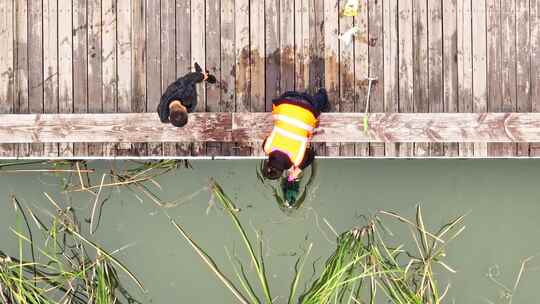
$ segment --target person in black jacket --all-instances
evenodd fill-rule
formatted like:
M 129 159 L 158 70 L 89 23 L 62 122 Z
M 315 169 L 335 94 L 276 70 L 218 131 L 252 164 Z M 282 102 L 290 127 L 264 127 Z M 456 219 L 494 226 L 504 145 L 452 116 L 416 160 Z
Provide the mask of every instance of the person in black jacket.
M 160 119 L 162 123 L 170 123 L 177 127 L 182 127 L 186 125 L 188 121 L 188 114 L 195 110 L 197 103 L 197 95 L 196 84 L 205 81 L 212 84 L 216 83 L 216 78 L 207 71 L 204 73 L 199 65 L 195 62 L 194 66 L 196 71 L 189 73 L 178 79 L 167 88 L 161 99 L 157 109 Z

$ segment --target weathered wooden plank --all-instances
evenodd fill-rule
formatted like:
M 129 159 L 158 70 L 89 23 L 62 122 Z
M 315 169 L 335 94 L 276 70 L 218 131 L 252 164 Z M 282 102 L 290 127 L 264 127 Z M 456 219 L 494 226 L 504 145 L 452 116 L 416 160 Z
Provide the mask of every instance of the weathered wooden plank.
M 176 80 L 176 33 L 175 29 L 176 25 L 176 0 L 163 0 L 161 3 L 160 31 L 161 47 L 161 58 L 160 62 L 161 66 L 161 93 L 165 92 L 168 86 Z M 165 143 L 163 146 L 163 156 L 176 156 L 176 143 Z
M 487 44 L 486 9 L 486 0 L 472 0 L 472 29 L 473 73 L 473 112 L 483 112 L 487 111 L 487 50 L 486 46 Z M 484 143 L 474 144 L 474 157 L 487 157 L 487 145 Z
M 80 142 L 113 143 L 150 142 L 195 142 L 230 141 L 231 113 L 194 113 L 185 128 L 177 128 L 169 124 L 162 124 L 155 113 L 101 113 L 99 114 L 10 114 L 0 115 L 0 137 L 3 143 L 41 143 Z
M 310 75 L 310 85 L 311 93 L 315 93 L 320 88 L 324 85 L 325 74 L 324 53 L 325 42 L 324 35 L 324 0 L 314 0 L 310 6 L 309 16 L 310 20 L 310 65 L 309 69 Z M 312 146 L 317 155 L 323 156 L 326 155 L 326 147 L 323 143 L 319 143 Z M 283 33 L 280 35 L 285 35 L 288 33 Z
M 366 2 L 360 4 L 358 14 L 354 19 L 354 25 L 361 29 L 354 41 L 354 72 L 355 76 L 354 95 L 354 112 L 364 112 L 366 106 L 367 88 L 368 82 L 366 81 L 370 75 L 369 74 L 369 30 L 368 25 L 369 21 L 368 10 L 368 6 Z M 369 144 L 355 144 L 355 156 L 369 156 Z
M 349 45 L 340 40 L 338 45 L 339 51 L 339 101 L 338 108 L 340 112 L 353 112 L 355 107 L 355 66 L 354 49 L 355 45 L 354 38 Z M 339 35 L 343 34 L 354 26 L 354 19 L 351 17 L 344 16 L 343 13 L 346 1 L 339 1 Z M 354 144 L 342 144 L 339 148 L 339 156 L 355 156 L 355 148 Z
M 294 20 L 295 52 L 295 90 L 303 92 L 308 90 L 309 86 L 309 66 L 310 56 L 309 47 L 310 41 L 309 24 L 309 2 L 305 0 L 294 0 L 295 4 L 294 5 L 295 16 Z M 352 25 L 352 18 L 351 23 Z
M 146 84 L 147 100 L 146 110 L 150 112 L 156 111 L 158 105 L 162 94 L 161 79 L 161 50 L 160 27 L 160 20 L 161 16 L 160 9 L 160 1 L 152 1 L 148 0 L 146 3 L 146 26 L 147 72 L 146 76 L 147 80 Z M 161 144 L 149 143 L 147 152 L 149 156 L 163 156 L 163 148 Z
M 255 112 L 265 111 L 266 107 L 265 100 L 266 91 L 265 86 L 265 20 L 265 1 L 250 1 L 250 79 L 251 83 L 250 100 L 250 111 Z M 260 144 L 253 146 L 252 154 L 258 156 L 264 155 L 264 152 Z
M 516 5 L 516 60 L 516 74 L 517 100 L 516 108 L 517 112 L 532 112 L 532 103 L 530 98 L 531 88 L 530 82 L 531 78 L 531 53 L 530 42 L 531 38 L 530 21 L 529 0 L 517 0 Z M 529 144 L 518 144 L 517 152 L 517 156 L 529 156 Z
M 220 18 L 221 14 L 220 1 L 212 0 L 206 0 L 206 66 L 209 71 L 217 77 L 217 84 L 207 86 L 207 97 L 206 112 L 220 112 L 221 94 L 221 63 L 220 59 L 221 49 L 221 23 Z M 217 156 L 221 155 L 221 143 L 207 143 L 205 155 Z
M 0 4 L 0 41 L 3 41 L 0 45 L 0 113 L 12 113 L 14 110 L 14 94 L 15 90 L 14 85 L 14 79 L 15 73 L 14 60 L 15 56 L 14 51 L 14 19 L 15 11 L 13 5 L 13 1 L 2 1 Z M 17 155 L 17 147 L 13 145 L 0 145 L 0 156 L 8 156 L 12 157 Z
M 382 18 L 383 22 L 384 58 L 384 111 L 390 113 L 399 112 L 399 88 L 398 39 L 398 5 L 397 1 L 389 0 L 383 0 L 383 14 Z M 389 157 L 393 157 L 397 156 L 397 145 L 393 144 L 387 144 L 385 147 L 385 156 Z
M 236 50 L 235 83 L 235 109 L 239 112 L 249 112 L 251 107 L 250 97 L 251 93 L 250 62 L 250 24 L 249 20 L 250 16 L 250 0 L 235 0 L 235 46 Z M 252 155 L 252 148 L 244 145 L 240 145 L 236 147 L 235 155 L 249 156 Z
M 446 0 L 441 2 L 443 3 L 443 81 L 443 94 L 444 112 L 453 113 L 458 112 L 458 73 L 457 58 L 458 54 L 457 45 L 457 0 Z M 448 157 L 457 157 L 459 154 L 459 148 L 457 143 L 450 143 L 443 146 L 444 155 Z
M 73 5 L 72 0 L 58 1 L 58 80 L 58 111 L 61 113 L 72 113 L 74 107 L 73 82 L 74 84 L 73 61 L 73 33 L 75 29 L 73 26 Z M 63 143 L 59 145 L 59 155 L 67 157 L 72 157 L 74 152 L 72 143 Z
M 536 112 L 540 112 L 540 0 L 530 0 L 530 22 L 531 38 L 530 45 L 531 49 L 530 53 L 531 61 L 531 88 L 530 97 L 532 104 L 532 111 Z M 530 156 L 540 156 L 540 144 L 531 145 Z
M 413 5 L 412 0 L 406 0 L 404 1 L 399 1 L 398 8 L 398 24 L 399 32 L 398 34 L 399 40 L 398 44 L 399 52 L 399 112 L 404 112 L 409 113 L 414 112 L 414 108 L 413 55 Z M 409 157 L 414 156 L 414 144 L 400 144 L 398 155 L 401 157 Z
M 458 51 L 458 108 L 459 112 L 473 112 L 473 89 L 472 48 L 472 28 L 471 17 L 472 11 L 471 4 L 471 0 L 458 0 L 458 19 L 457 23 Z M 459 156 L 464 157 L 470 157 L 474 155 L 474 146 L 471 144 L 459 143 Z
M 101 0 L 102 18 L 102 79 L 103 101 L 103 111 L 109 113 L 118 111 L 118 72 L 117 65 L 118 61 L 117 50 L 117 1 L 113 0 Z M 116 156 L 116 145 L 108 144 L 104 144 L 103 156 Z
M 205 36 L 207 28 L 206 29 L 205 10 L 205 0 L 191 0 L 191 62 L 198 62 L 204 70 L 206 64 L 206 43 Z M 198 104 L 196 110 L 198 112 L 204 112 L 207 106 L 206 89 L 206 83 L 201 83 L 197 85 L 198 97 Z M 194 144 L 193 147 L 192 152 L 195 156 L 204 154 L 206 147 L 202 144 Z
M 132 39 L 132 49 L 131 53 L 132 57 L 131 64 L 131 85 L 132 87 L 130 105 L 132 112 L 146 112 L 146 106 L 146 37 L 146 1 L 132 1 L 131 5 Z M 147 144 L 132 144 L 131 151 L 137 156 L 143 156 L 147 155 Z
M 131 142 L 189 142 L 193 141 L 206 142 L 261 142 L 270 132 L 273 126 L 271 113 L 193 113 L 186 128 L 177 128 L 167 124 L 161 124 L 155 113 L 102 113 L 100 114 L 8 114 L 0 115 L 0 137 L 3 143 L 36 143 L 79 142 L 108 142 L 112 143 Z M 346 143 L 365 142 L 409 143 L 414 142 L 501 142 L 505 143 L 520 142 L 540 142 L 540 113 L 374 113 L 370 115 L 368 133 L 363 133 L 363 113 L 325 113 L 321 115 L 320 123 L 312 142 Z
M 266 98 L 265 107 L 266 111 L 271 111 L 272 107 L 272 100 L 280 95 L 280 14 L 280 0 L 267 0 L 265 3 L 265 38 L 266 42 L 265 47 L 265 53 L 266 61 L 265 68 L 266 72 L 265 81 Z
M 280 88 L 282 92 L 294 90 L 295 86 L 295 6 L 294 8 L 295 1 L 280 1 L 280 62 Z
M 43 0 L 38 0 L 34 1 L 28 1 L 29 12 L 28 27 L 28 47 L 29 69 L 28 79 L 29 83 L 29 111 L 32 113 L 39 113 L 43 112 L 43 98 L 44 94 L 43 79 Z M 34 145 L 30 145 L 29 156 L 41 156 L 43 153 L 43 144 L 36 144 Z
M 435 142 L 439 143 L 466 142 L 533 142 L 540 139 L 540 113 L 428 113 L 424 114 L 416 113 L 371 113 L 369 120 L 369 127 L 368 134 L 363 133 L 363 113 L 326 113 L 321 116 L 318 131 L 313 138 L 313 142 L 399 142 L 403 143 L 420 142 Z M 262 140 L 272 129 L 272 119 L 269 114 L 257 113 L 233 115 L 233 138 L 237 140 L 243 139 Z
M 176 78 L 181 77 L 192 70 L 193 64 L 191 61 L 191 16 L 190 1 L 176 0 Z M 176 143 L 176 156 L 190 156 L 193 145 L 188 143 Z
M 235 92 L 236 88 L 235 83 L 235 66 L 236 62 L 235 47 L 235 0 L 221 0 L 221 83 L 221 101 L 220 108 L 222 112 L 235 112 Z M 222 147 L 222 154 L 226 156 L 234 155 L 235 151 L 233 143 L 225 143 Z
M 87 11 L 88 27 L 87 31 L 88 39 L 88 111 L 94 113 L 102 112 L 103 110 L 102 68 L 102 25 L 101 0 L 87 0 Z M 103 156 L 103 145 L 99 144 L 88 144 L 88 156 Z
M 125 113 L 132 112 L 133 87 L 132 80 L 133 73 L 132 70 L 133 49 L 132 36 L 133 32 L 132 5 L 132 1 L 118 1 L 116 9 L 117 25 L 116 49 L 117 53 L 117 99 L 118 103 L 117 108 L 117 112 Z M 121 143 L 116 146 L 115 156 L 133 155 L 131 143 Z
M 429 99 L 430 103 L 429 112 L 443 112 L 444 108 L 443 87 L 443 52 L 442 13 L 442 1 L 430 1 L 428 4 L 428 51 L 429 77 Z M 430 156 L 444 156 L 444 148 L 442 144 L 430 144 Z
M 73 64 L 75 72 L 73 74 L 73 112 L 78 113 L 84 113 L 88 112 L 88 37 L 87 6 L 87 0 L 73 0 Z M 79 144 L 74 144 L 73 153 L 76 156 L 89 156 L 87 144 Z
M 45 0 L 43 3 L 43 45 L 44 49 L 43 56 L 43 70 L 44 96 L 43 101 L 45 113 L 57 113 L 59 108 L 59 94 L 58 71 L 58 1 L 54 0 Z M 45 144 L 44 149 L 44 156 L 53 157 L 57 157 L 59 153 L 57 144 Z
M 29 76 L 28 37 L 29 11 L 28 2 L 25 0 L 17 0 L 15 3 L 15 9 L 16 13 L 15 18 L 15 29 L 14 33 L 15 37 L 15 47 L 14 54 L 16 58 L 15 61 L 15 89 L 14 112 L 17 113 L 29 113 Z M 30 148 L 29 145 L 19 145 L 18 147 L 17 156 L 23 157 L 29 155 Z
M 486 0 L 487 10 L 487 52 L 488 98 L 488 110 L 495 112 L 504 112 L 503 106 L 505 97 L 504 94 L 504 80 L 503 71 L 505 68 L 503 61 L 503 53 L 505 48 L 504 44 L 511 45 L 513 44 L 515 49 L 515 43 L 509 43 L 506 39 L 511 37 L 503 37 L 506 25 L 502 21 L 504 13 L 502 11 L 501 1 L 497 0 Z M 506 156 L 509 154 L 508 147 L 501 144 L 488 144 L 488 156 Z
M 371 45 L 369 49 L 369 72 L 370 76 L 377 77 L 379 81 L 377 86 L 372 87 L 369 112 L 385 112 L 385 106 L 384 97 L 385 91 L 385 86 L 384 63 L 385 59 L 384 54 L 384 44 L 382 40 L 383 36 L 383 1 L 368 1 L 369 11 L 369 30 L 368 41 L 376 41 L 376 45 Z M 385 156 L 385 145 L 373 143 L 370 146 L 370 156 L 381 157 Z
M 429 112 L 429 101 L 428 96 L 429 92 L 428 87 L 428 72 L 429 74 L 428 65 L 428 1 L 424 0 L 414 2 L 413 12 L 414 18 L 413 22 L 414 58 L 414 111 L 420 113 L 425 113 Z M 425 143 L 415 143 L 415 149 L 414 154 L 418 157 L 424 157 L 429 156 L 429 144 Z
M 338 39 L 339 33 L 339 1 L 333 0 L 324 0 L 324 15 L 325 59 L 325 88 L 327 88 L 331 111 L 339 111 L 339 100 L 340 96 L 339 77 L 339 43 Z M 326 147 L 327 156 L 339 156 L 339 144 L 331 144 Z

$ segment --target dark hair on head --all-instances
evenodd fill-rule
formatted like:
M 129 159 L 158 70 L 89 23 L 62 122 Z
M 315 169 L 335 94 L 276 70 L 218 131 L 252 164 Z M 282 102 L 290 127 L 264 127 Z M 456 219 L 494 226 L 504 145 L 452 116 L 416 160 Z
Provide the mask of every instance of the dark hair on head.
M 292 162 L 286 154 L 280 151 L 274 151 L 269 154 L 269 159 L 265 163 L 263 169 L 263 174 L 266 178 L 274 180 L 282 176 L 284 170 L 288 169 L 292 166 Z
M 269 160 L 265 160 L 263 163 L 262 170 L 262 174 L 266 179 L 273 180 L 279 179 L 282 175 L 284 171 L 273 167 L 272 166 L 271 162 Z
M 170 111 L 170 120 L 171 124 L 177 127 L 182 127 L 186 125 L 188 121 L 188 114 L 185 110 L 175 109 Z

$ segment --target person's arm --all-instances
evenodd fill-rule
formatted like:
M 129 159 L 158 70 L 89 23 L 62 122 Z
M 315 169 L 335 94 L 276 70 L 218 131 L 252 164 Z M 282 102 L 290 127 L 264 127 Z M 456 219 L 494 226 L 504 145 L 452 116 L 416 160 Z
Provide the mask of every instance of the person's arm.
M 316 154 L 314 150 L 312 148 L 308 148 L 306 151 L 304 158 L 302 162 L 299 167 L 302 170 L 306 169 L 308 167 L 312 164 L 315 159 Z
M 159 104 L 157 108 L 157 112 L 162 123 L 166 123 L 170 122 L 169 119 L 169 113 L 170 115 L 169 109 L 169 105 L 167 101 L 165 94 L 161 99 Z

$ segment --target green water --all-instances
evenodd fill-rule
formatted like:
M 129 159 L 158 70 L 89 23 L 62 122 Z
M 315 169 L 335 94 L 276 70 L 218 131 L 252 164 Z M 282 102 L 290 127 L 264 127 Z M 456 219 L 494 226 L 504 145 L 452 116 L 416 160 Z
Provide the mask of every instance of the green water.
M 180 169 L 157 180 L 163 189 L 154 189 L 163 201 L 172 201 L 182 198 L 178 206 L 164 210 L 151 201 L 130 191 L 106 191 L 112 196 L 103 206 L 100 224 L 93 238 L 110 251 L 128 244 L 134 244 L 118 256 L 142 281 L 149 293 L 135 295 L 144 303 L 237 303 L 168 222 L 165 212 L 175 219 L 208 251 L 227 274 L 233 274 L 224 247 L 243 254 L 240 240 L 228 218 L 218 207 L 210 207 L 210 192 L 205 188 L 214 177 L 241 209 L 240 217 L 252 233 L 254 228 L 262 230 L 265 243 L 265 260 L 270 279 L 270 286 L 277 303 L 286 303 L 295 261 L 309 242 L 314 243 L 312 259 L 326 259 L 335 247 L 333 233 L 325 223 L 324 219 L 340 232 L 362 223 L 358 216 L 382 210 L 394 211 L 410 218 L 414 217 L 416 204 L 422 205 L 426 225 L 434 229 L 447 222 L 449 218 L 467 213 L 465 232 L 447 248 L 448 262 L 458 271 L 456 275 L 441 272 L 441 284 L 451 283 L 451 287 L 445 303 L 508 303 L 502 296 L 502 289 L 486 276 L 490 268 L 497 266 L 500 271 L 499 281 L 512 288 L 523 259 L 540 253 L 540 162 L 533 160 L 324 160 L 318 162 L 318 175 L 309 190 L 305 204 L 292 214 L 284 214 L 276 203 L 271 192 L 258 181 L 255 172 L 258 161 L 192 161 L 193 169 Z M 84 193 L 64 194 L 59 191 L 59 178 L 45 174 L 4 174 L 0 172 L 0 192 L 5 200 L 0 209 L 0 250 L 16 255 L 17 241 L 8 228 L 15 223 L 10 193 L 34 208 L 52 209 L 42 193 L 46 192 L 64 205 L 71 204 L 81 219 L 89 216 L 94 198 Z M 538 303 L 536 288 L 540 282 L 540 258 L 531 262 L 522 277 L 511 303 Z M 89 165 L 105 170 L 111 166 L 111 162 L 95 161 Z M 98 183 L 101 173 L 95 173 L 94 184 Z M 84 230 L 89 225 L 81 220 Z

